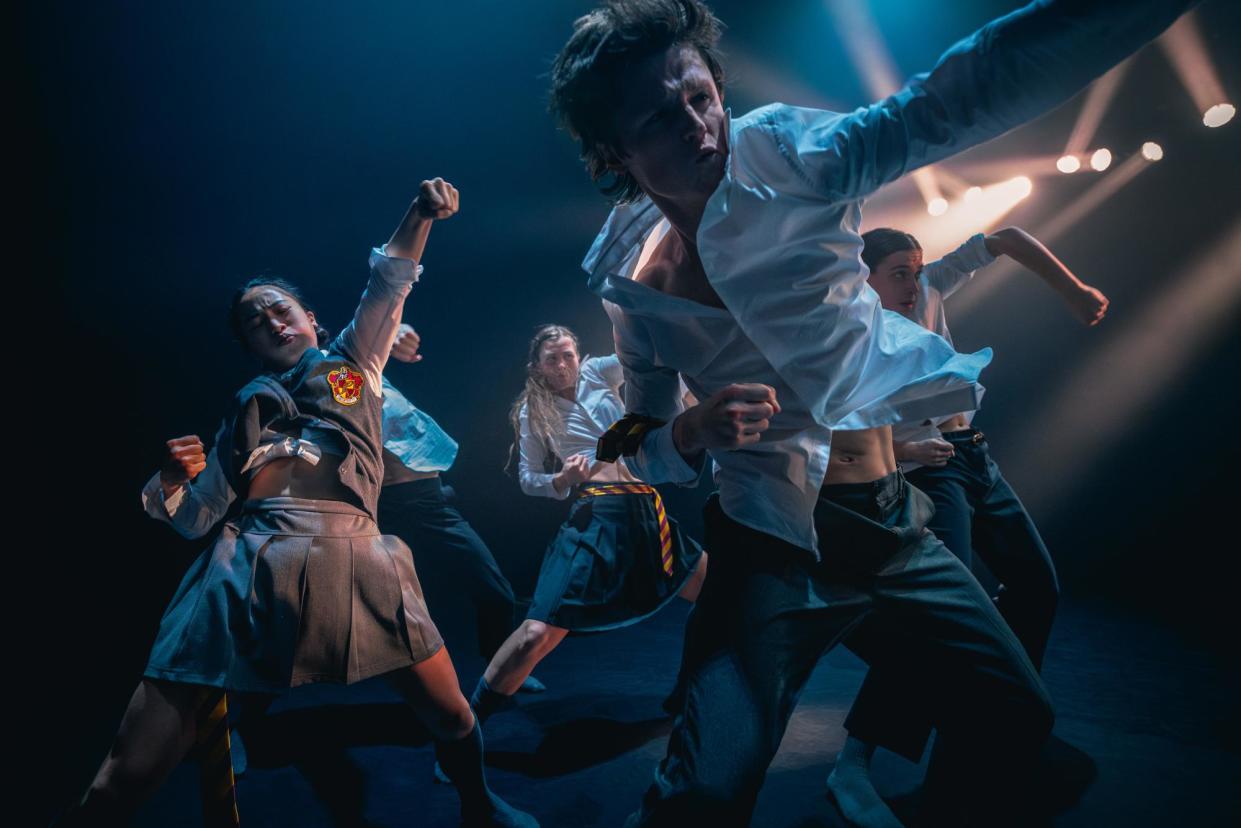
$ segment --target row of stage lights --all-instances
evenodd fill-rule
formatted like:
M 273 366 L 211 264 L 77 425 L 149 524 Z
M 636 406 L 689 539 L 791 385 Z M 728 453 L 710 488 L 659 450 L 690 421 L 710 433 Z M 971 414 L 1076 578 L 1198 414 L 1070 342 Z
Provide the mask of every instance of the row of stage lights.
M 1056 160 L 1056 167 L 1061 173 L 1072 174 L 1081 170 L 1085 159 L 1093 171 L 1102 172 L 1112 166 L 1113 153 L 1108 148 L 1100 148 L 1087 155 L 1067 154 Z M 1235 114 L 1235 108 L 1232 104 L 1222 103 L 1211 107 L 1204 112 L 1203 122 L 1207 127 L 1214 128 L 1220 127 L 1232 120 Z M 1032 193 L 1032 182 L 1027 176 L 1019 176 L 1006 183 L 1019 201 Z M 1164 155 L 1163 146 L 1153 141 L 1143 143 L 1140 151 L 1143 158 L 1151 162 L 1160 161 Z M 949 210 L 949 202 L 941 196 L 932 199 L 926 204 L 929 215 L 936 217 L 944 215 Z M 965 191 L 962 201 L 966 204 L 977 201 L 983 191 L 979 186 L 972 186 Z

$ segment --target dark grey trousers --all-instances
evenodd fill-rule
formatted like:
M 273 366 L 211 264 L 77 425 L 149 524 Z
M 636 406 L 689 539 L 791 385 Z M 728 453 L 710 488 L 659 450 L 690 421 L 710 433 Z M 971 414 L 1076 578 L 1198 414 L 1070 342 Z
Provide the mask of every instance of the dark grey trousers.
M 630 826 L 748 825 L 757 795 L 803 686 L 820 657 L 867 615 L 882 618 L 893 634 L 876 637 L 863 655 L 874 665 L 898 661 L 918 666 L 918 682 L 908 692 L 922 701 L 940 733 L 929 781 L 936 801 L 986 808 L 1004 800 L 1016 781 L 1024 778 L 1051 728 L 1054 712 L 1035 668 L 985 592 L 955 556 L 924 529 L 933 507 L 927 497 L 908 485 L 898 472 L 873 483 L 825 488 L 814 513 L 823 561 L 816 562 L 803 550 L 729 519 L 713 497 L 706 507 L 706 543 L 713 560 L 686 642 L 687 700 L 639 813 L 632 815 Z
M 487 546 L 454 505 L 452 488 L 442 485 L 440 478 L 434 477 L 385 486 L 381 491 L 378 507 L 378 522 L 383 532 L 397 536 L 411 548 L 416 560 L 428 570 L 444 568 L 454 583 L 452 601 L 464 593 L 476 607 L 479 654 L 489 660 L 515 627 L 515 601 L 513 589 Z M 435 604 L 446 595 L 428 598 L 434 616 Z
M 936 510 L 927 527 L 970 569 L 976 555 L 1003 584 L 995 605 L 1022 644 L 1033 665 L 1040 668 L 1060 595 L 1052 559 L 1028 513 L 990 456 L 983 433 L 970 429 L 943 435 L 954 446 L 955 454 L 943 468 L 922 467 L 910 473 L 909 482 L 931 499 Z M 917 677 L 905 665 L 897 664 L 870 671 L 844 724 L 851 735 L 919 761 L 932 726 L 924 711 L 910 699 L 908 687 Z M 864 638 L 885 633 L 867 622 L 849 637 L 848 646 L 866 649 Z

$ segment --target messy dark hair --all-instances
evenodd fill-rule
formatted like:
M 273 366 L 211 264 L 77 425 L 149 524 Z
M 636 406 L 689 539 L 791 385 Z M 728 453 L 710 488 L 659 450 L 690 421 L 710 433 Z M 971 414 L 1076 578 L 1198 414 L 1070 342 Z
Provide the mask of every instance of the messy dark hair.
M 862 260 L 871 271 L 888 256 L 894 253 L 922 249 L 916 238 L 911 234 L 890 228 L 876 228 L 862 234 L 863 248 L 861 255 Z
M 679 43 L 694 47 L 702 58 L 722 95 L 725 77 L 717 44 L 724 26 L 700 0 L 609 0 L 603 5 L 575 21 L 574 32 L 553 63 L 549 109 L 563 127 L 579 142 L 581 157 L 593 181 L 601 182 L 602 193 L 617 205 L 636 201 L 642 194 L 637 182 L 626 172 L 609 169 L 608 163 L 618 148 L 613 112 L 616 101 L 616 82 L 633 63 Z
M 245 341 L 238 313 L 239 306 L 246 293 L 257 287 L 272 287 L 286 295 L 300 306 L 305 312 L 314 312 L 303 296 L 299 288 L 284 278 L 276 276 L 260 276 L 251 279 L 235 291 L 229 304 L 228 319 L 229 327 L 235 339 L 244 346 Z M 325 348 L 330 341 L 330 333 L 316 322 L 314 326 L 319 348 Z

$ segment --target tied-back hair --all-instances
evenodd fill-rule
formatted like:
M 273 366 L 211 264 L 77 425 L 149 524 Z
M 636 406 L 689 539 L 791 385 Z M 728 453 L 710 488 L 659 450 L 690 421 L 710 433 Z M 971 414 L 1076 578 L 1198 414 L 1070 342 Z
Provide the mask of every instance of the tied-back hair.
M 888 256 L 894 253 L 922 249 L 916 238 L 911 234 L 890 228 L 875 228 L 861 235 L 864 246 L 861 255 L 862 260 L 871 271 Z
M 721 95 L 724 88 L 724 72 L 718 45 L 723 25 L 700 0 L 607 0 L 604 4 L 574 22 L 574 32 L 552 64 L 549 111 L 580 145 L 580 155 L 592 180 L 599 182 L 603 194 L 618 205 L 635 201 L 643 195 L 636 181 L 626 172 L 608 168 L 619 149 L 614 121 L 618 100 L 618 82 L 636 61 L 680 43 L 695 48 L 710 72 Z
M 245 342 L 240 320 L 237 312 L 243 298 L 252 289 L 258 287 L 272 287 L 289 297 L 305 311 L 309 313 L 314 313 L 297 286 L 282 277 L 274 276 L 260 276 L 251 279 L 235 291 L 230 302 L 228 314 L 229 327 L 235 339 L 245 348 Z M 331 339 L 330 332 L 316 321 L 314 325 L 319 349 L 326 348 Z
M 521 437 L 521 411 L 525 408 L 527 425 L 531 434 L 542 443 L 545 449 L 545 473 L 553 473 L 563 463 L 557 452 L 558 436 L 564 429 L 563 418 L 555 403 L 555 394 L 547 385 L 539 368 L 541 347 L 546 343 L 562 338 L 570 338 L 581 360 L 579 339 L 568 327 L 547 323 L 538 327 L 529 345 L 526 367 L 527 375 L 524 388 L 514 401 L 510 410 L 510 422 L 514 432 L 514 442 L 510 448 L 505 470 L 510 473 L 519 449 Z

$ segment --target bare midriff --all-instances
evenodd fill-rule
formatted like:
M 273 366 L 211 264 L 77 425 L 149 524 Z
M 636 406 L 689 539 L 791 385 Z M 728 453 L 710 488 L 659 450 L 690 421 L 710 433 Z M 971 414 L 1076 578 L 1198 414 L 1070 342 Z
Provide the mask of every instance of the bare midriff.
M 969 422 L 964 414 L 958 414 L 939 424 L 938 427 L 941 433 L 948 433 L 970 429 Z
M 312 464 L 301 458 L 295 457 L 278 458 L 263 465 L 254 475 L 250 482 L 247 495 L 251 500 L 285 496 L 306 499 L 353 501 L 357 497 L 341 483 L 338 473 L 339 464 L 344 459 L 334 454 L 324 453 L 317 464 Z
M 894 455 L 891 426 L 849 431 L 833 431 L 829 464 L 824 481 L 824 485 L 844 483 L 864 483 L 880 479 L 896 471 L 897 465 Z

